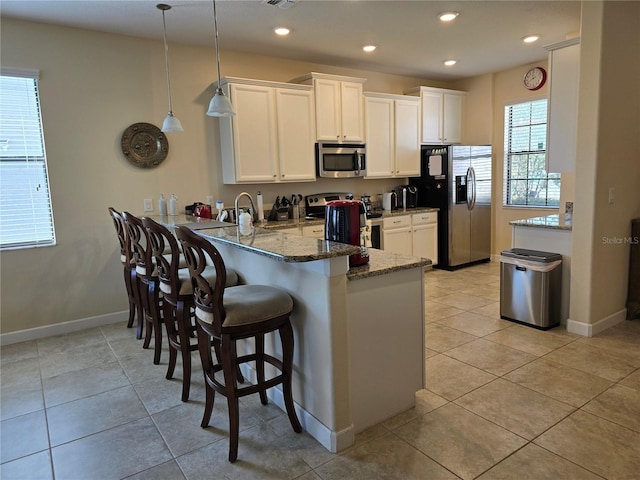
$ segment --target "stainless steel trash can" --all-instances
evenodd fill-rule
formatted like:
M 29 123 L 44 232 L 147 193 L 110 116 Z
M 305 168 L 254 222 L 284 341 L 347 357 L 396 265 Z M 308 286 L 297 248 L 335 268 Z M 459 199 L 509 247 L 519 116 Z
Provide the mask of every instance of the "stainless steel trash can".
M 525 249 L 515 248 L 501 252 L 501 267 L 500 312 L 501 318 L 524 324 L 541 329 L 548 329 L 560 324 L 561 305 L 562 259 L 561 254 Z

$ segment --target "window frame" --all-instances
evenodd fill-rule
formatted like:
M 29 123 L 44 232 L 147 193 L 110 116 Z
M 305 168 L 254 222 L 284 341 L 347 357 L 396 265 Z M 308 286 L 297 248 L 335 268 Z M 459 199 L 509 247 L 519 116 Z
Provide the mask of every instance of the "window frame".
M 546 172 L 546 158 L 548 147 L 548 99 L 544 96 L 523 101 L 516 101 L 505 104 L 504 109 L 504 156 L 503 193 L 502 206 L 510 208 L 541 209 L 559 209 L 561 180 L 560 174 Z M 535 192 L 544 192 L 544 203 L 538 202 L 530 202 L 530 194 L 526 193 L 520 196 L 525 200 L 515 204 L 512 189 L 515 182 L 524 182 L 526 192 L 531 192 L 529 185 L 544 183 L 544 187 L 537 186 Z M 528 131 L 528 149 L 512 149 L 513 128 L 522 128 Z M 512 121 L 512 107 L 530 105 L 528 122 L 514 125 Z M 515 156 L 526 157 L 526 175 L 517 177 L 512 176 Z M 544 148 L 533 149 L 531 146 L 533 129 L 544 133 Z M 537 102 L 544 102 L 544 122 L 535 121 L 531 112 Z M 552 188 L 557 189 L 557 198 L 549 199 L 550 183 L 556 184 Z M 532 168 L 532 164 L 538 164 L 537 173 Z M 541 162 L 543 168 L 539 168 Z M 535 198 L 539 198 L 537 194 Z
M 55 228 L 40 99 L 39 70 L 7 67 L 0 68 L 0 75 L 3 85 L 0 85 L 0 112 L 6 121 L 0 120 L 0 180 L 2 187 L 0 194 L 0 233 L 0 251 L 56 246 Z M 22 85 L 14 80 L 14 96 L 9 98 L 10 90 L 1 90 L 8 78 L 25 80 Z M 21 100 L 19 106 L 12 105 L 11 100 Z

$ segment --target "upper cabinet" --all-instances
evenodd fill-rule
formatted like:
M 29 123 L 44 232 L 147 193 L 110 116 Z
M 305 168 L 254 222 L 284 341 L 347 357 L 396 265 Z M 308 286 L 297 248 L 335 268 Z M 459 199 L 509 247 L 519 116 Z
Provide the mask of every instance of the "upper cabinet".
M 293 81 L 313 86 L 315 95 L 316 127 L 316 141 L 340 143 L 362 143 L 364 138 L 363 89 L 363 83 L 367 80 L 353 77 L 346 77 L 312 72 Z
M 462 143 L 462 123 L 465 92 L 429 87 L 418 87 L 405 92 L 410 95 L 420 96 L 422 111 L 421 144 L 451 144 Z
M 419 142 L 420 134 L 419 130 L 420 120 L 420 99 L 415 97 L 374 93 L 365 93 L 365 106 L 367 162 L 367 178 L 386 178 L 416 176 L 420 174 L 420 146 Z
M 315 181 L 314 124 L 313 92 L 310 86 L 234 78 L 227 77 L 222 80 L 222 86 L 232 103 L 236 112 L 236 116 L 219 119 L 222 160 L 223 180 L 224 184 Z
M 576 38 L 565 41 L 544 47 L 549 51 L 549 93 L 547 127 L 547 172 L 552 173 L 573 172 L 575 168 L 577 133 L 577 115 L 580 57 L 580 38 Z

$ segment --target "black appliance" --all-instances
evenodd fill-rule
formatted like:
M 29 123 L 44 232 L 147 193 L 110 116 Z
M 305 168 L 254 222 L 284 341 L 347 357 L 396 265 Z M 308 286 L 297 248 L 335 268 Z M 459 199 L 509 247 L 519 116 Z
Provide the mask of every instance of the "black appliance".
M 318 193 L 306 196 L 305 199 L 305 213 L 307 219 L 325 218 L 326 206 L 329 202 L 339 200 L 353 200 L 354 198 L 352 193 L 342 192 L 331 192 L 327 193 Z
M 397 207 L 401 209 L 404 208 L 416 208 L 418 205 L 418 187 L 411 185 L 400 185 L 393 190 L 396 192 L 397 198 Z M 405 203 L 405 198 L 406 200 L 406 206 Z
M 491 146 L 441 146 L 422 145 L 421 150 L 421 176 L 409 178 L 410 185 L 417 187 L 417 206 L 439 208 L 438 217 L 438 268 L 451 270 L 466 265 L 490 260 L 491 246 L 491 187 L 492 153 Z

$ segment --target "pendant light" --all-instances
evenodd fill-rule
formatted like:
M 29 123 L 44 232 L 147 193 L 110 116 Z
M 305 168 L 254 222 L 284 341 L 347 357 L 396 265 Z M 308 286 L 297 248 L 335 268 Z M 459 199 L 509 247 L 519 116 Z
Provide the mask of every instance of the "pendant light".
M 161 131 L 164 132 L 182 132 L 183 128 L 180 121 L 174 115 L 172 110 L 171 93 L 169 68 L 168 57 L 168 48 L 166 32 L 165 11 L 170 10 L 172 7 L 166 4 L 158 4 L 157 8 L 162 11 L 163 25 L 164 52 L 165 54 L 165 64 L 167 81 L 168 95 L 168 101 L 169 109 L 168 114 L 163 123 Z
M 213 0 L 214 21 L 215 37 L 216 60 L 218 81 L 216 91 L 212 99 L 211 99 L 207 113 L 208 116 L 221 117 L 227 117 L 235 115 L 235 112 L 229 98 L 224 93 L 220 84 L 221 79 L 218 40 L 217 14 L 216 9 L 216 1 Z

